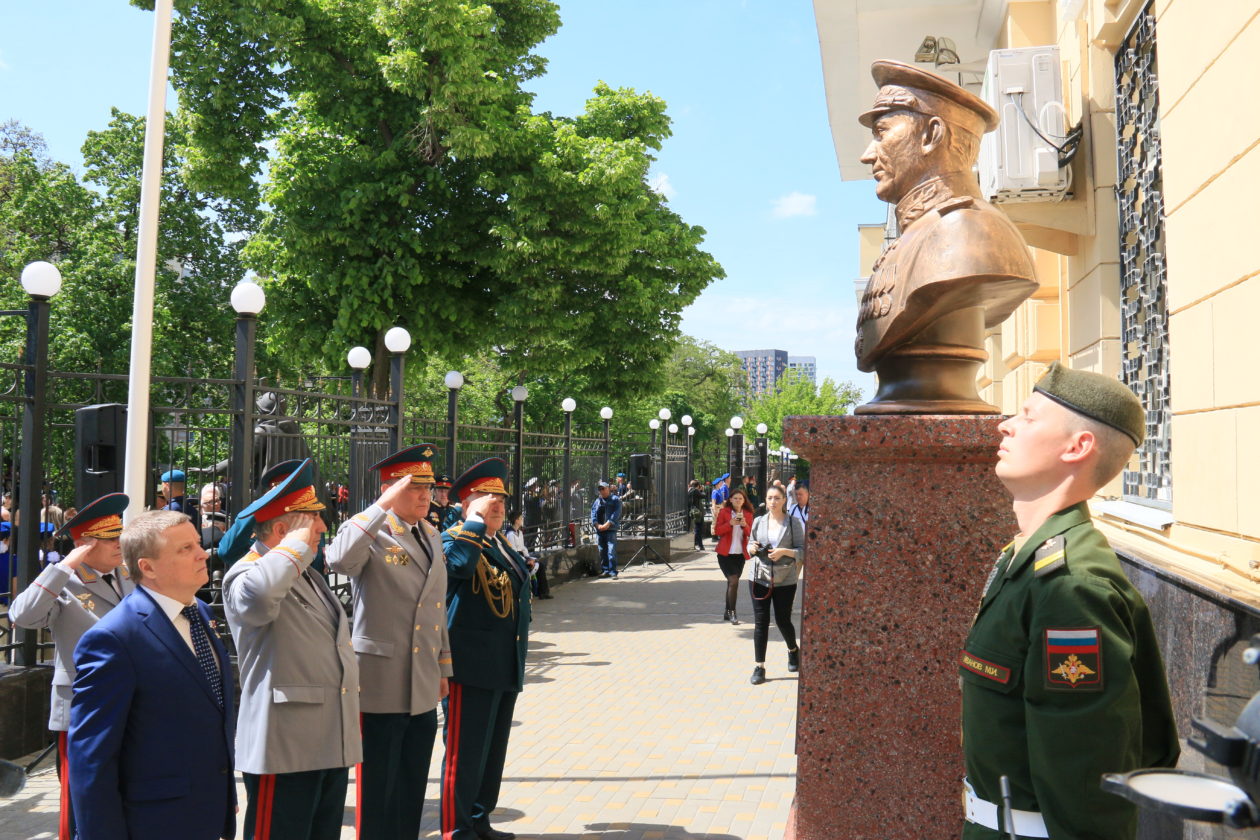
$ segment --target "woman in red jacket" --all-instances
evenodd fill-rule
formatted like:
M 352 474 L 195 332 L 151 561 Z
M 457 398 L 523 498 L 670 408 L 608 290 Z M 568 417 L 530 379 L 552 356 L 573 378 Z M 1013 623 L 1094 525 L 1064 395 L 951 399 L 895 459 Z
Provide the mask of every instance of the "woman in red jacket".
M 754 516 L 754 511 L 743 488 L 739 487 L 734 489 L 728 499 L 719 510 L 714 530 L 718 538 L 717 552 L 719 565 L 727 581 L 724 619 L 739 625 L 736 610 L 739 582 L 747 556 L 747 546 Z

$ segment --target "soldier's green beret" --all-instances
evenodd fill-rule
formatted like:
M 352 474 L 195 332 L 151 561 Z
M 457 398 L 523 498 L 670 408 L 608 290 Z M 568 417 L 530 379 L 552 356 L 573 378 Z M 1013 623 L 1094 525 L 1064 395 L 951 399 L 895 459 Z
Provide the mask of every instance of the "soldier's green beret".
M 1055 361 L 1033 387 L 1038 392 L 1068 409 L 1124 433 L 1140 446 L 1144 438 L 1145 428 L 1144 409 L 1138 397 L 1126 386 L 1114 378 L 1096 373 L 1066 368 Z

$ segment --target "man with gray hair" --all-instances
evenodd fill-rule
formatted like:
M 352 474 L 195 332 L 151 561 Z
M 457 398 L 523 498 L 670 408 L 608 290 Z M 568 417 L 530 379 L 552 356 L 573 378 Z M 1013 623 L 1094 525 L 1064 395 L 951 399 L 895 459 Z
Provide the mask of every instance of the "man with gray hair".
M 321 575 L 309 568 L 325 526 L 318 512 L 324 509 L 315 492 L 311 462 L 307 458 L 239 515 L 253 517 L 255 540 L 252 550 L 230 568 L 223 581 L 224 610 L 237 648 L 241 685 L 237 754 L 248 797 L 244 838 L 335 840 L 340 836 L 350 766 L 361 761 L 359 713 L 359 671 L 345 611 Z
M 194 596 L 207 581 L 206 553 L 200 546 L 200 535 L 185 513 L 152 510 L 138 516 L 124 528 L 120 539 L 123 558 L 137 589 L 84 633 L 75 650 L 75 674 L 68 740 L 71 792 L 80 840 L 158 840 L 177 836 L 183 840 L 212 840 L 235 836 L 235 789 L 233 777 L 233 677 L 227 653 L 214 634 L 209 609 Z

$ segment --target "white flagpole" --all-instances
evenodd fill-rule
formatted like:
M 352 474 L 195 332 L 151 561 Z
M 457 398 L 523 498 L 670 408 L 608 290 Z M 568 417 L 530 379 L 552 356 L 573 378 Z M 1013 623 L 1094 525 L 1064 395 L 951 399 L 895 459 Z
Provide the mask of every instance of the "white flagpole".
M 127 521 L 145 509 L 147 500 L 145 495 L 148 452 L 153 308 L 165 120 L 165 106 L 173 0 L 156 0 L 141 191 L 132 326 L 132 340 L 129 373 L 124 490 L 131 500 L 125 515 Z

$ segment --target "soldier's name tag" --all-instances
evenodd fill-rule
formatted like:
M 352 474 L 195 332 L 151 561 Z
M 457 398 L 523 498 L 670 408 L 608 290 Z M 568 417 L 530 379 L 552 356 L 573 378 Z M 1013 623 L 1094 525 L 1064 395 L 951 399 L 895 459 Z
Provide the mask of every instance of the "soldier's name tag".
M 384 560 L 386 564 L 403 566 L 408 565 L 410 561 L 410 557 L 404 548 L 397 546 L 387 546 L 384 552 Z
M 1011 669 L 997 664 L 976 656 L 964 650 L 961 655 L 960 664 L 963 668 L 971 672 L 1003 684 L 1009 683 L 1011 676 Z
M 1045 680 L 1047 689 L 1059 691 L 1101 691 L 1103 687 L 1103 672 L 1100 631 L 1097 627 L 1081 628 L 1047 628 L 1044 633 L 1045 659 Z

